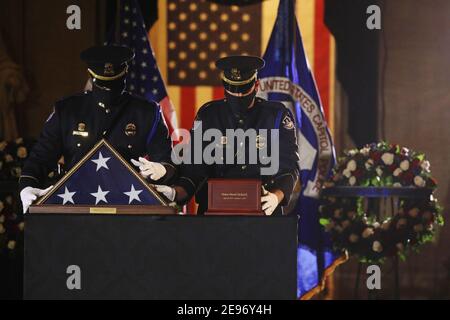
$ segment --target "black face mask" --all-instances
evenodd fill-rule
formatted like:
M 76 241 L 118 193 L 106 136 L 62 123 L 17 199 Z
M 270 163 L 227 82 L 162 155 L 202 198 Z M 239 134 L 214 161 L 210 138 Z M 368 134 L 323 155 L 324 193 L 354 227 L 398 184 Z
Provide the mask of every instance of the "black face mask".
M 237 97 L 239 96 L 234 96 L 229 93 L 225 90 L 225 96 L 227 101 L 231 107 L 233 113 L 242 113 L 246 112 L 252 103 L 256 95 L 256 90 L 253 90 L 251 93 L 245 96 Z
M 109 108 L 119 104 L 120 100 L 125 89 L 125 84 L 126 86 L 125 80 L 126 76 L 116 80 L 110 81 L 101 81 L 93 78 L 92 92 L 95 104 L 100 106 Z

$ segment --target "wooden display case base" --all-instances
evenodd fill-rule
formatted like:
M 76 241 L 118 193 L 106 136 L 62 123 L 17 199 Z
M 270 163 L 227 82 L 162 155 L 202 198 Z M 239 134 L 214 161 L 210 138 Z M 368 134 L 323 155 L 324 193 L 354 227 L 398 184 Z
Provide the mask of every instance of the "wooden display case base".
M 177 214 L 177 209 L 169 206 L 147 205 L 116 205 L 112 206 L 102 205 L 93 206 L 73 205 L 75 206 L 67 205 L 35 205 L 30 207 L 29 212 L 39 214 L 112 214 L 135 215 L 173 215 Z

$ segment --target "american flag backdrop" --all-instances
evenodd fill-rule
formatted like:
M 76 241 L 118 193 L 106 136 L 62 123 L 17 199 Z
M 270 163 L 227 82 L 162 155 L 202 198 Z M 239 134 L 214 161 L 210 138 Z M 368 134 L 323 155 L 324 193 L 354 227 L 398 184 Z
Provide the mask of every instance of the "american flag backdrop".
M 252 54 L 262 56 L 266 48 L 275 21 L 279 0 L 269 0 L 245 6 L 223 5 L 214 1 L 158 0 L 158 19 L 149 32 L 150 39 L 160 71 L 167 84 L 167 92 L 172 101 L 176 111 L 179 127 L 190 128 L 197 110 L 206 102 L 223 98 L 223 92 L 218 71 L 214 67 L 214 61 L 223 55 L 240 54 Z M 324 23 L 325 0 L 297 0 L 296 13 L 300 24 L 305 50 L 315 77 L 322 101 L 326 119 L 332 132 L 334 127 L 334 105 L 333 101 L 335 80 L 334 73 L 335 46 L 334 39 Z

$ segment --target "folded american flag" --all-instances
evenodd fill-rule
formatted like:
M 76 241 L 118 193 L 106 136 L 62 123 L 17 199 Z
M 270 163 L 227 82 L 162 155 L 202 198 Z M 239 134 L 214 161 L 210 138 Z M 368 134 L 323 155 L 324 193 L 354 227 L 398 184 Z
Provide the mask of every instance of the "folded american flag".
M 138 175 L 138 174 L 105 140 L 101 140 L 92 150 L 63 177 L 45 197 L 40 200 L 38 204 L 81 205 L 162 205 L 166 204 L 162 197 Z

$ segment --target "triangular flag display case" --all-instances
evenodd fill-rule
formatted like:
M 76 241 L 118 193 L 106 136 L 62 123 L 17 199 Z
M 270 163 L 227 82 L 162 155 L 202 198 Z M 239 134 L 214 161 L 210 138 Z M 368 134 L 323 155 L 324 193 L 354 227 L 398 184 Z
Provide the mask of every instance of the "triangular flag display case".
M 59 181 L 53 187 L 48 194 L 38 200 L 36 204 L 30 207 L 30 213 L 69 213 L 120 214 L 175 214 L 176 210 L 150 185 L 139 175 L 136 171 L 106 140 L 102 139 Z

